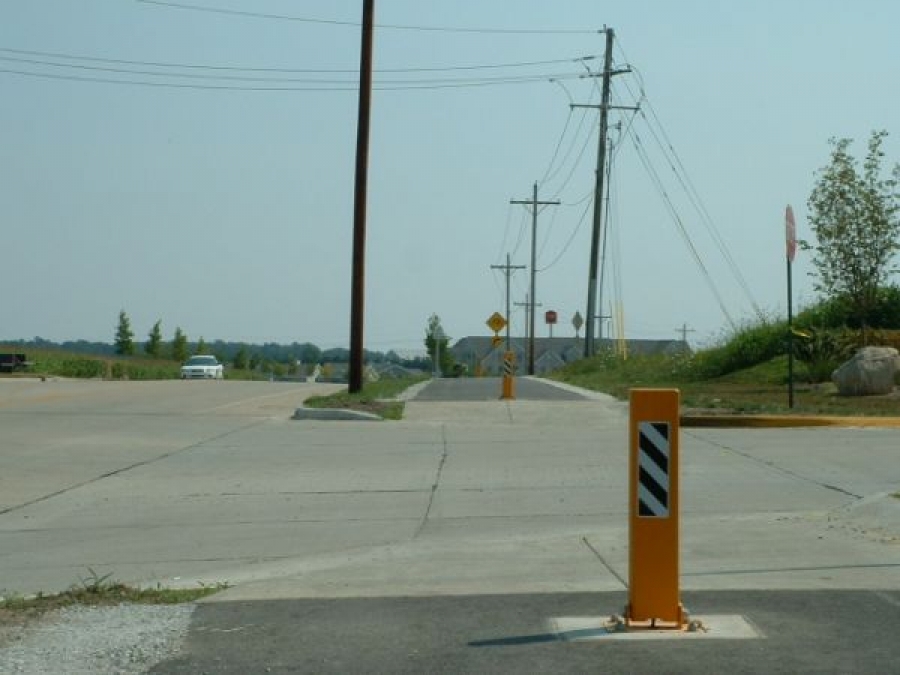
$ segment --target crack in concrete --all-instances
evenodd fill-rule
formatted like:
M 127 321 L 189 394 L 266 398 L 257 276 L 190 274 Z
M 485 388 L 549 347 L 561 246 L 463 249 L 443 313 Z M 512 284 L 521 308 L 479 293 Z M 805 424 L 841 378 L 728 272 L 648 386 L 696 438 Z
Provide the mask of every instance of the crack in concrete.
M 586 536 L 582 537 L 582 541 L 585 545 L 595 556 L 611 575 L 617 579 L 622 585 L 626 590 L 629 586 L 622 576 L 618 574 L 614 568 L 611 565 L 589 541 Z
M 829 490 L 834 491 L 857 500 L 863 499 L 863 495 L 858 495 L 842 488 L 833 485 L 818 481 L 812 478 L 786 468 L 779 466 L 772 461 L 767 460 L 756 457 L 751 454 L 709 439 L 690 432 L 685 432 L 682 428 L 682 432 L 695 439 L 708 444 L 714 447 L 727 451 L 765 467 L 773 471 L 810 484 Z
M 264 424 L 267 420 L 257 420 L 252 423 L 241 426 L 218 435 L 204 439 L 196 443 L 161 454 L 102 474 L 82 482 L 33 499 L 23 503 L 0 509 L 0 515 L 4 515 L 27 507 L 68 493 L 108 478 L 123 474 L 133 469 L 149 465 L 187 451 L 200 447 L 205 444 L 225 438 L 233 434 Z
M 447 460 L 448 452 L 448 448 L 446 432 L 446 425 L 442 424 L 441 427 L 442 452 L 438 467 L 436 472 L 435 479 L 431 487 L 431 492 L 427 506 L 423 517 L 412 538 L 417 539 L 427 523 L 439 485 L 443 469 Z

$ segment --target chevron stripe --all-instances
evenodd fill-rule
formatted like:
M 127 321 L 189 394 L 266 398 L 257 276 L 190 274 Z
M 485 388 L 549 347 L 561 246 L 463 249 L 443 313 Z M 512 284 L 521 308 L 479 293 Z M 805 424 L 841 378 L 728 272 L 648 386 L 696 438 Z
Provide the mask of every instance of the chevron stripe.
M 665 422 L 640 422 L 638 430 L 638 515 L 646 517 L 669 517 L 669 455 L 670 451 L 669 434 L 669 424 Z

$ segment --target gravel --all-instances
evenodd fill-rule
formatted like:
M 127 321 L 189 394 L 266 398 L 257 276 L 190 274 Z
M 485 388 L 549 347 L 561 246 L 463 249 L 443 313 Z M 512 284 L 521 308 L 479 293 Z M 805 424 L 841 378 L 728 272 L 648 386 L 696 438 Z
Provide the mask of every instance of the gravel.
M 128 675 L 144 673 L 156 664 L 174 656 L 181 648 L 195 604 L 176 605 L 123 605 L 103 607 L 71 606 L 50 614 L 13 637 L 0 651 L 0 673 L 14 675 L 88 675 L 105 674 Z

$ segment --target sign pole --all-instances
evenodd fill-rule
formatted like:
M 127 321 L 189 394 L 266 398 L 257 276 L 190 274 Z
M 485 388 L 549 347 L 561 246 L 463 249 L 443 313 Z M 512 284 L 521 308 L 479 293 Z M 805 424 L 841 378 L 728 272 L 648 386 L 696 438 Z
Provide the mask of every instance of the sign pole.
M 793 318 L 792 313 L 792 263 L 789 257 L 787 263 L 787 290 L 788 298 L 787 302 L 788 312 L 788 379 L 789 383 L 788 392 L 788 404 L 790 409 L 793 409 L 794 405 L 794 340 L 792 322 Z
M 796 227 L 792 207 L 788 205 L 785 212 L 787 277 L 787 303 L 788 325 L 788 403 L 789 409 L 794 409 L 794 346 L 792 304 L 792 265 L 796 252 Z

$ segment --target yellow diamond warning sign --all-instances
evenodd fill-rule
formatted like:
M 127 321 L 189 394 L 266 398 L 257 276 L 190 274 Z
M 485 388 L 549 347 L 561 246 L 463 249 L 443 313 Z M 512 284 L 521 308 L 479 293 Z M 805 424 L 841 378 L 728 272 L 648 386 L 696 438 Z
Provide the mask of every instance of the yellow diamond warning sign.
M 495 333 L 499 333 L 502 329 L 506 327 L 507 321 L 502 315 L 495 311 L 489 318 L 486 323 L 489 328 Z

